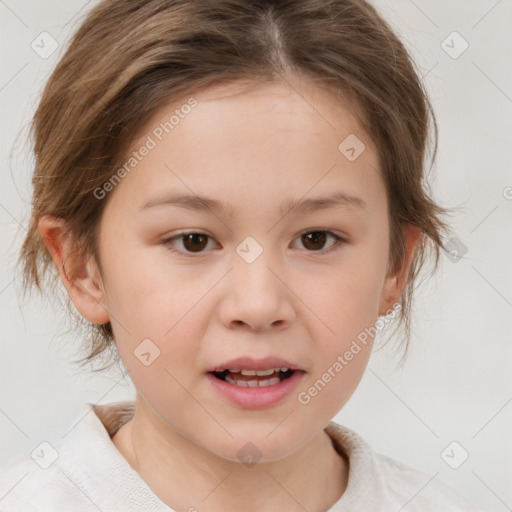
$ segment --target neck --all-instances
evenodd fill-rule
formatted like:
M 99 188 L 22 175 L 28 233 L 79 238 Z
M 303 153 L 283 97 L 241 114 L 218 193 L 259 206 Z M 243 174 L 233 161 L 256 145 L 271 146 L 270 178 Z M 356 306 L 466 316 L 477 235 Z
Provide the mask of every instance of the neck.
M 121 427 L 112 440 L 118 449 L 160 500 L 178 512 L 198 510 L 209 512 L 221 510 L 244 510 L 248 512 L 283 510 L 291 512 L 310 510 L 329 510 L 345 491 L 348 478 L 348 461 L 336 451 L 328 434 L 323 430 L 293 453 L 282 459 L 269 462 L 259 462 L 251 467 L 219 457 L 163 423 L 148 406 L 137 400 L 134 418 Z

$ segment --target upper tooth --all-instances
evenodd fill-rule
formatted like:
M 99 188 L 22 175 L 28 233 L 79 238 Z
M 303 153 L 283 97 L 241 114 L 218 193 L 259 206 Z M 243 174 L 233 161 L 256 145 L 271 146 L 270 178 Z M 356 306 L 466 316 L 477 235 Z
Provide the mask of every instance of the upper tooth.
M 279 371 L 279 367 L 278 369 L 270 368 L 272 369 L 260 370 L 249 370 L 245 369 L 241 370 L 241 375 L 252 376 L 256 375 L 259 376 L 267 376 L 272 374 L 276 371 Z

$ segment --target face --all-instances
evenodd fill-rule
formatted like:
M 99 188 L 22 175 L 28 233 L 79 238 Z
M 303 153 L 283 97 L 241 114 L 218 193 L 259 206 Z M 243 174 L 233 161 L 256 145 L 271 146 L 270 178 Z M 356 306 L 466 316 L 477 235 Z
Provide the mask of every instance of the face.
M 371 349 L 370 336 L 365 345 L 358 340 L 387 308 L 389 235 L 388 205 L 375 146 L 357 122 L 350 102 L 340 100 L 311 84 L 297 81 L 294 85 L 272 84 L 247 87 L 237 84 L 209 89 L 193 95 L 197 103 L 191 108 L 181 108 L 187 99 L 159 110 L 132 146 L 140 158 L 108 195 L 99 235 L 104 298 L 120 355 L 139 394 L 162 425 L 223 458 L 236 461 L 241 447 L 252 441 L 266 461 L 284 457 L 318 434 L 348 400 L 362 377 Z M 279 383 L 251 389 L 220 379 L 209 372 L 214 369 L 249 369 L 260 362 L 264 368 L 287 367 L 294 369 L 290 378 L 278 373 Z M 177 108 L 182 114 L 171 129 L 162 130 L 162 123 L 169 120 Z M 252 379 L 233 374 L 235 382 Z M 239 357 L 249 361 L 231 362 Z

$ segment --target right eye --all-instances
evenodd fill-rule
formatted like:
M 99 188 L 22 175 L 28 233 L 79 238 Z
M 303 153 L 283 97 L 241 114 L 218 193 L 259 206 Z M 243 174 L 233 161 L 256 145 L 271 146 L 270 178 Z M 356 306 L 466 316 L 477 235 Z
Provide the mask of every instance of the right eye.
M 205 252 L 204 249 L 208 246 L 208 242 L 214 240 L 209 235 L 199 232 L 189 232 L 185 233 L 180 233 L 162 241 L 162 245 L 166 246 L 170 250 L 185 255 L 190 256 L 199 253 Z M 181 245 L 179 250 L 175 248 L 176 244 Z

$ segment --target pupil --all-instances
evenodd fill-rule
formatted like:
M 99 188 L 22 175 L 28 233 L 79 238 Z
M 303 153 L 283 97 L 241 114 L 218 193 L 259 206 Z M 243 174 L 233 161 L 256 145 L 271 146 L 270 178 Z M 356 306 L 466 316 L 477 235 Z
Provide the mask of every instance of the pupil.
M 207 237 L 204 235 L 196 233 L 192 233 L 184 235 L 184 245 L 186 249 L 192 252 L 198 252 L 202 250 L 206 245 L 207 241 Z M 200 245 L 193 245 L 198 244 Z
M 326 232 L 311 232 L 311 233 L 304 234 L 302 238 L 306 240 L 305 244 L 303 239 L 304 247 L 315 250 L 321 249 L 325 245 L 326 239 Z M 314 245 L 320 243 L 320 247 L 315 247 Z M 313 244 L 313 247 L 311 247 L 311 241 Z

